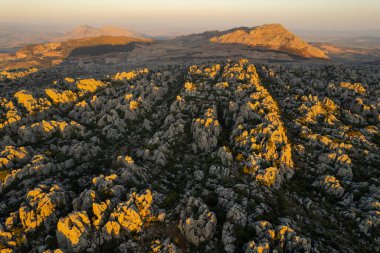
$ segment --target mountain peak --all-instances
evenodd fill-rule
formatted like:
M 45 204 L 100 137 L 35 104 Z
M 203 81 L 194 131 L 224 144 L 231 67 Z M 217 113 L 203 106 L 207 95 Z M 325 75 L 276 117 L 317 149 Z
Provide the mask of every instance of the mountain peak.
M 76 27 L 72 30 L 75 31 L 80 31 L 92 29 L 96 29 L 95 28 L 88 25 L 80 25 Z
M 294 54 L 308 58 L 319 58 L 324 59 L 328 58 L 323 51 L 307 43 L 288 30 L 281 24 L 269 24 L 246 29 L 242 29 L 238 28 L 223 35 L 211 38 L 210 41 L 215 43 L 234 44 L 242 44 L 254 47 L 266 47 L 274 50 L 278 50 Z

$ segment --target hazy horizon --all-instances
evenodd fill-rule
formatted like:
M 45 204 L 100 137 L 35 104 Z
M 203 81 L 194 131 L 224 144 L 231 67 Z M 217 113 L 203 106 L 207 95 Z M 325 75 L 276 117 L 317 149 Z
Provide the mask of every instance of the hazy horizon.
M 191 1 L 177 0 L 171 0 L 155 1 L 151 0 L 131 1 L 114 0 L 105 2 L 98 0 L 85 0 L 79 1 L 67 0 L 63 1 L 27 0 L 12 1 L 8 0 L 0 0 L 1 5 L 0 14 L 0 23 L 14 23 L 39 27 L 59 27 L 63 29 L 69 29 L 78 25 L 84 24 L 97 27 L 107 25 L 117 26 L 149 33 L 186 33 L 197 32 L 205 30 L 226 29 L 239 26 L 254 26 L 269 23 L 280 23 L 292 30 L 336 31 L 367 30 L 377 29 L 380 22 L 380 2 L 373 0 L 365 0 L 361 1 L 349 0 L 342 3 L 338 0 L 324 0 L 316 2 L 301 0 L 286 1 L 274 0 L 261 1 L 243 0 L 228 1 L 196 0 Z

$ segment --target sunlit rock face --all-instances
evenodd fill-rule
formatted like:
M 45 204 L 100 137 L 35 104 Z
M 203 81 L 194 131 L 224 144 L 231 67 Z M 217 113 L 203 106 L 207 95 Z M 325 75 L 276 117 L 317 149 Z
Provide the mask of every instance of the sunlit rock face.
M 58 104 L 60 103 L 63 104 L 74 102 L 77 100 L 77 95 L 73 92 L 70 90 L 66 90 L 62 92 L 60 92 L 54 89 L 46 89 L 45 91 L 47 95 L 53 102 L 53 103 Z
M 344 189 L 341 185 L 338 179 L 337 179 L 333 176 L 324 176 L 317 180 L 313 185 L 314 186 L 322 188 L 326 193 L 334 195 L 338 197 L 342 197 L 344 193 Z
M 151 206 L 153 198 L 152 199 L 151 191 L 147 190 L 144 194 L 139 195 L 134 192 L 129 197 L 128 201 L 119 203 L 110 216 L 110 220 L 117 221 L 122 229 L 128 232 L 140 232 L 142 228 L 143 222 L 147 219 L 151 218 Z
M 254 47 L 261 47 L 279 50 L 294 53 L 301 56 L 311 58 L 320 58 L 325 59 L 329 57 L 321 50 L 309 44 L 290 32 L 280 24 L 270 24 L 252 28 L 251 30 L 237 29 L 229 33 L 216 37 L 211 38 L 210 41 L 215 43 L 234 44 L 241 44 L 248 45 Z
M 380 217 L 378 167 L 379 161 L 379 104 L 378 100 L 379 80 L 378 69 L 367 66 L 252 64 L 247 60 L 224 61 L 188 66 L 165 66 L 153 69 L 137 69 L 116 73 L 105 69 L 95 72 L 63 66 L 23 76 L 18 87 L 16 78 L 0 92 L 0 250 L 6 252 L 263 252 L 341 252 L 380 251 L 378 233 Z
M 40 185 L 39 187 L 32 190 L 27 193 L 27 201 L 26 205 L 21 207 L 18 212 L 20 220 L 26 232 L 34 232 L 38 228 L 43 225 L 44 225 L 47 230 L 53 226 L 57 219 L 60 214 L 59 209 L 64 209 L 68 198 L 67 194 L 64 189 L 57 185 L 54 185 L 50 188 L 44 185 Z
M 29 114 L 34 114 L 40 111 L 43 111 L 50 107 L 51 103 L 45 98 L 36 98 L 29 92 L 25 90 L 20 90 L 14 94 L 14 98 L 16 99 L 18 104 L 24 108 L 22 109 L 26 109 Z
M 44 121 L 44 120 L 40 123 L 35 123 L 30 126 L 24 126 L 20 127 L 18 133 L 22 140 L 27 143 L 35 143 L 38 141 L 45 140 L 54 136 L 52 135 L 59 134 L 63 138 L 69 138 L 72 136 L 76 135 L 84 137 L 85 133 L 84 132 L 86 128 L 74 121 L 70 122 L 60 121 Z
M 74 252 L 78 252 L 88 247 L 90 243 L 90 239 L 91 227 L 90 221 L 86 212 L 82 211 L 83 212 L 75 212 L 70 214 L 66 217 L 59 220 L 57 226 L 57 230 L 56 234 L 58 243 L 60 247 L 65 248 L 69 250 Z
M 198 118 L 193 121 L 192 128 L 193 135 L 195 142 L 200 150 L 208 153 L 218 145 L 217 140 L 220 134 L 221 129 L 218 121 L 216 115 L 216 108 L 209 108 L 205 113 L 203 118 Z

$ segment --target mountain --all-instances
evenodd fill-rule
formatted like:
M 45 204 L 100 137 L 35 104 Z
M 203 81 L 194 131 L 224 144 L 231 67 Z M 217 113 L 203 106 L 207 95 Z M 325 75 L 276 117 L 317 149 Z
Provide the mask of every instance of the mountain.
M 124 45 L 128 44 L 132 42 L 150 42 L 152 39 L 134 38 L 119 36 L 101 36 L 97 37 L 89 37 L 78 39 L 74 39 L 68 40 L 64 42 L 55 42 L 36 45 L 24 47 L 15 54 L 21 57 L 28 57 L 37 56 L 48 57 L 52 55 L 60 55 L 63 57 L 67 57 L 74 50 L 79 48 L 100 46 L 105 45 L 109 45 L 113 46 L 120 45 Z
M 64 42 L 52 42 L 41 44 L 27 46 L 19 50 L 13 55 L 7 57 L 7 60 L 0 62 L 0 68 L 8 69 L 17 68 L 40 67 L 46 67 L 56 65 L 62 62 L 63 60 L 71 55 L 99 55 L 115 51 L 115 50 L 120 52 L 130 50 L 134 47 L 129 45 L 134 42 L 147 43 L 152 42 L 152 39 L 127 37 L 121 36 L 101 36 L 97 37 L 93 37 L 68 40 Z
M 346 39 L 344 38 L 331 39 L 330 42 L 334 43 L 336 45 L 346 47 L 352 47 L 368 49 L 380 49 L 380 36 L 376 37 L 372 36 L 364 36 L 362 37 L 355 37 Z
M 9 23 L 0 23 L 0 52 L 14 52 L 24 46 L 31 44 L 35 44 L 44 43 L 50 41 L 56 37 L 62 35 L 62 32 L 58 28 L 54 27 L 39 27 L 31 25 L 25 25 Z
M 210 41 L 214 43 L 233 44 L 241 44 L 253 47 L 260 47 L 283 51 L 308 58 L 316 58 L 327 59 L 328 57 L 323 51 L 309 44 L 286 29 L 286 28 L 279 24 L 271 24 L 251 28 L 238 28 L 219 36 L 212 37 Z
M 81 25 L 72 30 L 66 31 L 61 27 L 37 26 L 16 24 L 0 23 L 0 52 L 9 53 L 14 53 L 19 49 L 28 45 L 37 44 L 41 44 L 51 42 L 63 42 L 72 39 L 78 39 L 91 37 L 108 36 L 140 37 L 142 36 L 126 29 L 112 26 L 105 26 L 97 28 L 86 25 Z
M 294 30 L 294 32 L 304 39 L 310 42 L 315 42 L 333 44 L 340 47 L 362 48 L 365 49 L 380 49 L 380 30 L 367 30 L 329 31 L 303 30 Z
M 98 28 L 93 27 L 86 25 L 80 25 L 73 30 L 68 32 L 61 36 L 55 38 L 54 41 L 65 41 L 71 39 L 77 39 L 90 37 L 109 36 L 115 36 L 136 37 L 141 37 L 141 36 L 137 34 L 126 29 L 112 26 L 105 26 Z
M 359 63 L 357 62 L 368 63 L 375 63 L 379 60 L 380 56 L 380 48 L 376 49 L 377 48 L 363 48 L 365 47 L 359 48 L 347 47 L 331 43 L 312 43 L 312 45 L 322 50 L 325 54 L 329 55 L 330 59 L 334 61 L 349 61 Z

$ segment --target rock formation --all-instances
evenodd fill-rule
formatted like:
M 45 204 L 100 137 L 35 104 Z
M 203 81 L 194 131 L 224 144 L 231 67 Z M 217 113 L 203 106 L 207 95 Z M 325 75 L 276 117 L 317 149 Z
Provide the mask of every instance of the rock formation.
M 246 58 L 236 61 L 224 61 L 188 66 L 165 66 L 149 69 L 145 68 L 118 72 L 105 70 L 76 74 L 68 67 L 58 75 L 55 68 L 39 70 L 37 77 L 32 74 L 13 80 L 19 85 L 4 85 L 0 97 L 0 252 L 9 252 L 267 252 L 342 252 L 379 251 L 380 189 L 378 167 L 379 161 L 379 69 L 364 65 L 251 64 Z

